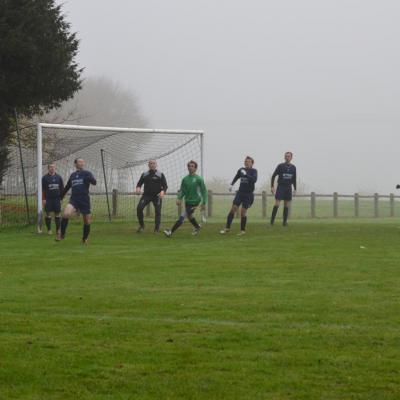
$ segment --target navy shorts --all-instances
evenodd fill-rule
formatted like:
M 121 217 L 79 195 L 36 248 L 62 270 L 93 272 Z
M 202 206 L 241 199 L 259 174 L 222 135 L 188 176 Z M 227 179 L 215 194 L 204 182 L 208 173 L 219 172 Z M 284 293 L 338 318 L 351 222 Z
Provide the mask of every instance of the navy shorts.
M 78 197 L 70 198 L 69 203 L 70 204 L 78 211 L 83 215 L 86 215 L 91 214 L 91 208 L 90 197 L 88 196 L 82 196 Z
M 254 195 L 253 193 L 249 193 L 237 192 L 233 201 L 233 205 L 238 206 L 238 208 L 241 204 L 243 208 L 248 209 L 251 207 L 254 201 Z
M 278 187 L 275 194 L 275 198 L 276 200 L 291 201 L 292 199 L 292 187 L 290 186 L 286 186 L 278 185 Z
M 56 213 L 60 213 L 61 211 L 61 199 L 58 197 L 54 198 L 50 198 L 46 199 L 45 208 L 45 212 L 48 213 L 52 212 Z

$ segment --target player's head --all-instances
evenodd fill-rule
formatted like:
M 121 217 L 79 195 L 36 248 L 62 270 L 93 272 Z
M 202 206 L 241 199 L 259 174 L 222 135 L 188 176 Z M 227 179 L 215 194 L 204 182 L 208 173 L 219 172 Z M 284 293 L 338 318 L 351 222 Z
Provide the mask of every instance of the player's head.
M 153 159 L 152 159 L 148 161 L 148 164 L 149 170 L 155 171 L 157 168 L 157 161 Z
M 49 165 L 48 163 L 48 173 L 52 175 L 55 174 L 56 170 L 56 167 L 54 163 L 50 163 Z
M 187 167 L 190 174 L 194 174 L 197 171 L 198 165 L 196 161 L 191 160 L 191 161 L 188 162 Z
M 254 163 L 254 159 L 252 157 L 248 156 L 247 155 L 244 161 L 244 164 L 246 168 L 252 168 Z
M 80 170 L 84 169 L 85 165 L 85 161 L 81 158 L 77 158 L 74 160 L 74 164 L 76 168 L 76 169 Z
M 284 158 L 286 163 L 290 163 L 293 157 L 293 153 L 289 151 L 284 154 Z

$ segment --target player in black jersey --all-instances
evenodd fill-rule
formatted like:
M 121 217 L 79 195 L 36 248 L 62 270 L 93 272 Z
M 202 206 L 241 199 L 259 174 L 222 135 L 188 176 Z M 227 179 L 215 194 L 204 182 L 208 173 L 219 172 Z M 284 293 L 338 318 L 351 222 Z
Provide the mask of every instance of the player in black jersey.
M 276 201 L 272 212 L 270 224 L 273 225 L 282 199 L 284 201 L 283 220 L 283 225 L 287 227 L 287 222 L 289 213 L 289 209 L 293 195 L 295 195 L 297 187 L 297 176 L 296 167 L 291 163 L 293 156 L 293 152 L 286 152 L 284 156 L 285 162 L 278 165 L 273 174 L 271 180 L 271 191 L 275 196 Z M 274 185 L 276 176 L 278 179 L 278 186 L 276 190 Z
M 54 163 L 48 164 L 48 173 L 42 177 L 42 199 L 44 208 L 46 213 L 45 222 L 47 229 L 49 235 L 52 234 L 51 227 L 52 218 L 51 214 L 54 213 L 55 224 L 57 233 L 59 232 L 60 228 L 61 199 L 64 188 L 63 180 L 61 176 L 56 173 L 56 167 Z
M 166 193 L 167 189 L 167 182 L 163 173 L 157 170 L 157 164 L 156 160 L 149 160 L 148 164 L 149 170 L 143 173 L 142 174 L 136 186 L 136 193 L 141 194 L 141 188 L 144 184 L 144 190 L 137 207 L 137 216 L 139 223 L 139 227 L 137 231 L 139 233 L 143 232 L 144 228 L 144 218 L 143 209 L 151 202 L 153 203 L 155 210 L 155 224 L 154 233 L 158 233 L 160 228 L 161 218 L 162 200 Z

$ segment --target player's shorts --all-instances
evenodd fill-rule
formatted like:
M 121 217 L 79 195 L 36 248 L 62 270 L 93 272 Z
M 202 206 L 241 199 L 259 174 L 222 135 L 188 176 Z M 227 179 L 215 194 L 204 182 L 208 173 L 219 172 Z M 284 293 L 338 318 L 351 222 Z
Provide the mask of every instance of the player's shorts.
M 183 214 L 181 215 L 184 217 L 188 217 L 192 215 L 199 206 L 199 204 L 196 205 L 192 205 L 185 203 L 185 209 Z
M 87 215 L 91 214 L 91 206 L 90 197 L 88 196 L 82 196 L 78 197 L 71 197 L 69 201 L 69 205 L 70 204 L 78 211 L 83 215 Z
M 237 192 L 233 201 L 233 205 L 238 206 L 238 208 L 241 204 L 243 208 L 248 209 L 251 207 L 254 201 L 254 195 L 253 193 L 249 193 Z
M 45 208 L 45 212 L 48 213 L 52 212 L 56 213 L 60 213 L 61 211 L 61 199 L 58 197 L 54 198 L 50 198 L 46 199 Z
M 275 195 L 275 199 L 277 200 L 290 201 L 292 200 L 292 187 L 290 186 L 286 186 L 278 185 Z

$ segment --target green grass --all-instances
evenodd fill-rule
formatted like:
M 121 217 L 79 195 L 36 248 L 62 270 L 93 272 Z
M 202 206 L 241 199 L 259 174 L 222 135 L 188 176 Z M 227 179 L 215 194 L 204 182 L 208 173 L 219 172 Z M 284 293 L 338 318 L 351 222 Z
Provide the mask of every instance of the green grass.
M 133 227 L 127 224 L 93 223 L 91 244 L 84 248 L 79 243 L 81 226 L 73 223 L 64 243 L 55 243 L 52 237 L 34 235 L 32 228 L 2 230 L 0 236 L 0 399 L 256 399 L 400 399 L 400 230 L 395 222 L 386 220 L 327 221 L 296 221 L 287 229 L 250 223 L 247 237 L 217 236 L 219 225 L 208 223 L 199 237 L 192 237 L 187 224 L 171 239 L 150 234 L 132 235 Z

